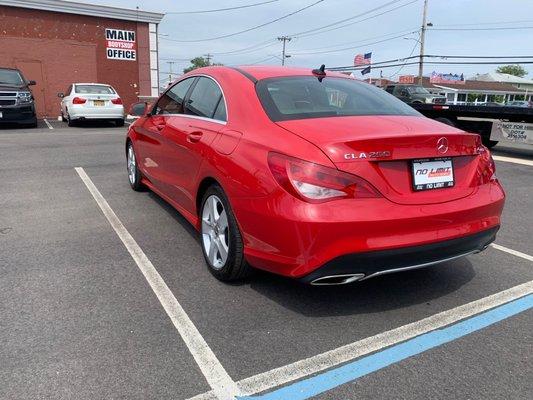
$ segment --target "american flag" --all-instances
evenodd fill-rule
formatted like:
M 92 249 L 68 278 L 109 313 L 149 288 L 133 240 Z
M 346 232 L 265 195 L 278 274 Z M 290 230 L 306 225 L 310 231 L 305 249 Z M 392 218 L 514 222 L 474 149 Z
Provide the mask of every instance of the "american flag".
M 357 54 L 354 59 L 354 66 L 367 65 L 371 64 L 371 58 L 372 54 L 371 52 L 369 53 L 361 54 Z

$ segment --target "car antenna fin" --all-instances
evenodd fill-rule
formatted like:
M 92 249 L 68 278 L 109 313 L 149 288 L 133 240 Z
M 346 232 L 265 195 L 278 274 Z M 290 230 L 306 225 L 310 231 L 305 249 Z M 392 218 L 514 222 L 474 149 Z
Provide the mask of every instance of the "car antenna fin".
M 316 74 L 319 81 L 320 83 L 322 80 L 326 75 L 325 68 L 325 64 L 323 64 L 317 69 L 313 69 L 312 72 L 315 76 Z

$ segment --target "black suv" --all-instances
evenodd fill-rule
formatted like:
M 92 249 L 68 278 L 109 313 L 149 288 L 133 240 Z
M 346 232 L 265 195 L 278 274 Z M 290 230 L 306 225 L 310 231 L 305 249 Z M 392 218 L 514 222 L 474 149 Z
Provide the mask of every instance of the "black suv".
M 430 93 L 429 91 L 422 86 L 418 85 L 410 84 L 393 84 L 385 86 L 385 90 L 392 94 L 401 100 L 409 104 L 446 104 L 446 97 Z
M 33 127 L 37 127 L 37 121 L 34 102 L 34 98 L 29 86 L 37 84 L 36 82 L 26 80 L 20 71 L 16 69 L 0 67 L 0 124 L 18 124 Z

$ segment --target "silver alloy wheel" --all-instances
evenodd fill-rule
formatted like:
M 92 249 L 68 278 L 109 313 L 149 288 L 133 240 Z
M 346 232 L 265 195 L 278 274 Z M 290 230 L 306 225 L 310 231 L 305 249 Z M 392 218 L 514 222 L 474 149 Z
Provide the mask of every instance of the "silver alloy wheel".
M 128 147 L 127 161 L 127 165 L 128 173 L 129 180 L 132 185 L 135 184 L 136 176 L 136 162 L 135 155 L 133 150 L 133 146 L 130 144 Z
M 229 231 L 227 214 L 223 204 L 217 195 L 211 195 L 205 200 L 202 213 L 201 231 L 204 251 L 211 266 L 216 269 L 220 269 L 224 267 L 228 258 L 229 246 Z

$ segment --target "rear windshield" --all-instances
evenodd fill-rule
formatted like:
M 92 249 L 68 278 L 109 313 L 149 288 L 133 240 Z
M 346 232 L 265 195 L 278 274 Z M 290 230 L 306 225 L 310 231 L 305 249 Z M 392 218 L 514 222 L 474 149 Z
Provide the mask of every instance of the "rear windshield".
M 277 121 L 340 116 L 379 115 L 420 115 L 418 112 L 385 91 L 369 84 L 346 78 L 326 77 L 321 82 L 315 77 L 309 76 L 293 77 L 271 78 L 259 81 L 256 86 L 257 93 L 264 109 L 272 121 Z
M 115 94 L 115 91 L 110 86 L 104 85 L 75 85 L 75 92 L 79 94 Z
M 24 85 L 25 83 L 22 77 L 18 71 L 12 70 L 4 70 L 0 69 L 0 84 L 7 84 L 11 85 L 20 86 Z

